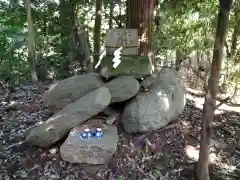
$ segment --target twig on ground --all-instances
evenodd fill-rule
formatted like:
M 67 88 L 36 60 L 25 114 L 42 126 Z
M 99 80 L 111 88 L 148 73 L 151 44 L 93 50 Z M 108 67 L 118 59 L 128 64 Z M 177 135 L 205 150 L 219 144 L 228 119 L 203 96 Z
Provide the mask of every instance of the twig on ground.
M 174 128 L 179 124 L 173 124 L 169 125 L 163 128 L 148 132 L 140 136 L 138 139 L 141 140 L 145 139 L 145 137 L 149 136 L 151 134 L 155 133 L 159 133 L 170 129 Z
M 224 172 L 220 171 L 222 172 L 218 172 L 218 173 L 228 176 L 238 178 L 236 179 L 240 178 L 240 176 L 236 174 L 232 173 Z
M 217 109 L 223 104 L 225 104 L 232 100 L 235 96 L 238 90 L 237 86 L 236 84 L 233 95 L 230 97 L 228 97 L 222 100 L 218 100 L 221 102 L 217 105 L 216 104 L 216 109 Z

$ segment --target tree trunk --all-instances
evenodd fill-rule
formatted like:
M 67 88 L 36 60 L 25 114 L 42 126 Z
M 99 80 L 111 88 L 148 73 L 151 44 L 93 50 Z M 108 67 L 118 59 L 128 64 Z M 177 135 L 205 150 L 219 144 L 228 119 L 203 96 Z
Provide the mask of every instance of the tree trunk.
M 81 69 L 82 70 L 84 70 L 87 64 L 89 65 L 90 63 L 90 49 L 89 47 L 87 34 L 84 29 L 80 26 L 76 26 L 74 30 L 74 34 L 75 40 L 78 44 L 76 48 L 77 48 L 78 54 L 79 55 L 81 55 L 78 58 L 80 63 Z M 90 68 L 88 71 L 91 72 L 94 70 Z M 93 67 L 93 65 L 89 66 L 92 67 Z
M 210 76 L 208 82 L 208 86 L 203 107 L 203 113 L 202 124 L 201 135 L 200 150 L 198 164 L 197 172 L 197 176 L 198 180 L 210 180 L 208 167 L 209 163 L 209 146 L 212 133 L 212 124 L 215 108 L 216 110 L 216 96 L 218 91 L 218 87 L 222 60 L 224 43 L 225 42 L 228 25 L 229 12 L 232 4 L 232 0 L 220 0 L 220 5 L 218 17 L 218 25 L 216 30 L 216 34 L 214 48 L 212 63 Z
M 138 34 L 140 42 L 139 54 L 142 55 L 149 55 L 149 53 L 152 53 L 152 26 L 153 12 L 157 4 L 157 0 L 127 0 L 127 22 L 126 27 L 131 29 L 138 29 Z
M 28 61 L 30 68 L 31 74 L 31 78 L 33 82 L 37 82 L 38 80 L 36 70 L 36 54 L 34 32 L 33 27 L 33 23 L 31 13 L 31 7 L 30 0 L 27 0 L 25 1 L 26 5 L 27 16 L 28 30 Z
M 161 30 L 161 19 L 160 15 L 161 9 L 159 6 L 156 11 L 156 14 L 154 20 L 156 27 L 156 32 L 162 31 Z
M 199 86 L 200 71 L 200 50 L 197 50 L 196 53 L 197 63 L 197 67 L 196 72 L 197 70 L 196 79 L 196 80 L 194 84 L 194 88 L 196 88 L 196 90 Z
M 46 57 L 43 57 L 43 53 L 39 53 L 37 56 L 36 61 L 36 69 L 38 80 L 43 81 L 43 82 L 46 81 L 47 77 L 47 68 Z
M 231 56 L 230 54 L 231 58 L 235 58 L 233 59 L 235 64 L 237 64 L 237 60 L 236 55 L 237 44 L 238 38 L 240 34 L 240 25 L 239 27 L 240 21 L 240 12 L 239 14 L 240 7 L 236 7 L 235 12 L 235 25 L 234 30 L 232 36 L 231 51 Z
M 61 77 L 65 78 L 70 76 L 70 65 L 73 60 L 75 57 L 74 47 L 73 42 L 74 35 L 73 34 L 73 30 L 75 26 L 75 10 L 76 4 L 74 0 L 70 1 L 62 0 L 60 0 L 59 8 L 60 12 L 60 16 L 61 34 L 61 54 L 63 58 L 63 59 L 61 62 L 61 67 L 60 69 Z
M 175 66 L 177 71 L 178 71 L 182 68 L 180 67 L 182 62 L 184 59 L 183 55 L 178 48 L 177 50 L 176 48 L 176 57 Z
M 89 48 L 89 58 L 87 66 L 87 71 L 89 72 L 93 72 L 94 68 L 94 60 L 92 56 L 90 56 L 91 52 L 91 49 L 89 35 L 88 34 L 90 33 L 86 32 L 85 31 L 86 35 L 86 38 L 85 38 L 87 42 L 86 42 Z
M 101 24 L 102 14 L 102 10 L 103 0 L 97 0 L 96 3 L 96 10 L 95 15 L 96 15 L 95 19 L 94 34 L 94 65 L 97 64 L 97 63 L 99 59 L 101 44 Z
M 113 27 L 113 18 L 114 14 L 113 16 L 114 8 L 114 2 L 112 1 L 110 1 L 110 8 L 109 6 L 110 10 L 109 15 L 109 20 L 108 25 L 109 23 L 109 29 L 112 29 Z

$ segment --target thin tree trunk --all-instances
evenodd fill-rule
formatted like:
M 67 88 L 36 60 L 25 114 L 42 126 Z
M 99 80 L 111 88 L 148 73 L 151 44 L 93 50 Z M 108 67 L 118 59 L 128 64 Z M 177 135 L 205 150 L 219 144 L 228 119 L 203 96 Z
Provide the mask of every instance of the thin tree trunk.
M 182 68 L 180 68 L 181 63 L 183 60 L 183 56 L 179 49 L 176 49 L 176 57 L 175 66 L 177 71 L 178 71 Z
M 215 108 L 216 110 L 216 96 L 218 91 L 218 87 L 220 75 L 221 66 L 222 62 L 223 50 L 225 40 L 228 26 L 229 12 L 232 4 L 232 0 L 220 0 L 220 5 L 218 17 L 218 25 L 216 30 L 216 34 L 214 48 L 212 63 L 210 76 L 208 82 L 208 86 L 203 107 L 203 113 L 202 124 L 201 135 L 200 150 L 198 164 L 197 172 L 197 176 L 198 180 L 210 180 L 208 167 L 209 163 L 209 149 L 210 141 L 212 133 L 212 124 Z
M 87 63 L 90 64 L 90 49 L 89 47 L 87 34 L 83 28 L 80 25 L 75 27 L 74 32 L 75 40 L 78 44 L 77 48 L 78 48 L 79 53 L 77 54 L 80 54 L 79 59 L 79 60 L 81 67 L 82 70 L 85 69 L 85 66 Z M 91 72 L 94 70 L 90 68 L 88 71 Z M 93 67 L 92 65 L 89 67 Z
M 196 54 L 197 58 L 196 56 L 197 60 L 197 72 L 196 77 L 197 75 L 196 80 L 194 86 L 196 88 L 198 88 L 199 84 L 200 72 L 200 52 L 201 51 L 197 50 Z
M 237 61 L 237 58 L 235 58 L 236 56 L 237 43 L 240 32 L 240 25 L 239 27 L 240 21 L 240 12 L 239 14 L 240 7 L 236 7 L 235 14 L 235 25 L 234 30 L 232 36 L 231 52 L 230 55 L 231 53 L 231 58 L 234 58 L 234 62 L 236 65 Z
M 114 2 L 112 1 L 110 1 L 110 7 L 109 20 L 108 25 L 109 23 L 109 29 L 112 29 L 113 27 L 113 16 L 114 6 Z
M 30 68 L 31 74 L 31 78 L 33 82 L 37 82 L 38 80 L 36 72 L 36 58 L 35 41 L 34 34 L 33 23 L 31 13 L 31 7 L 30 0 L 27 0 L 25 1 L 26 5 L 27 16 L 28 30 L 28 61 Z
M 101 44 L 101 24 L 102 14 L 102 10 L 103 0 L 97 0 L 96 3 L 96 10 L 95 15 L 96 15 L 95 19 L 94 36 L 94 65 L 97 64 L 97 63 L 99 59 Z
M 86 38 L 85 38 L 87 42 L 86 42 L 89 48 L 89 52 L 87 53 L 89 53 L 89 57 L 88 61 L 87 70 L 89 72 L 93 72 L 94 68 L 94 60 L 92 56 L 90 56 L 91 52 L 90 40 L 89 39 L 88 31 L 84 33 L 86 33 Z
M 160 15 L 161 9 L 160 7 L 157 7 L 157 8 L 156 12 L 157 10 L 154 20 L 156 27 L 156 32 L 159 32 L 161 29 L 160 25 L 161 27 L 161 19 Z
M 71 63 L 75 57 L 76 53 L 74 52 L 73 37 L 74 39 L 73 30 L 75 26 L 75 15 L 76 1 L 72 0 L 73 1 L 60 0 L 59 8 L 60 12 L 61 35 L 61 54 L 63 58 L 62 62 L 61 60 L 61 64 L 60 73 L 62 78 L 65 78 L 70 76 L 70 67 Z

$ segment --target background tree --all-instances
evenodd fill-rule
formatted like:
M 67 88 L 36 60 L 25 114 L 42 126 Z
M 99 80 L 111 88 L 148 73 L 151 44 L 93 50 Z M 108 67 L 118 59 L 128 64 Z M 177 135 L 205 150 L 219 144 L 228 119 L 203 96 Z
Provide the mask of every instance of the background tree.
M 37 82 L 38 80 L 37 74 L 36 71 L 36 58 L 35 41 L 33 25 L 32 17 L 31 12 L 31 7 L 30 0 L 27 0 L 25 1 L 27 14 L 28 33 L 28 61 L 31 72 L 31 77 L 33 82 Z
M 208 88 L 206 93 L 205 100 L 203 108 L 203 116 L 202 123 L 201 138 L 199 158 L 198 165 L 197 176 L 199 180 L 210 180 L 208 167 L 209 163 L 209 148 L 212 131 L 212 123 L 216 106 L 216 96 L 218 92 L 218 88 L 220 76 L 221 67 L 223 56 L 224 42 L 225 42 L 228 25 L 229 14 L 232 2 L 231 0 L 219 0 L 220 4 L 218 18 L 218 25 L 217 25 L 215 41 L 210 76 L 208 82 Z
M 102 13 L 102 9 L 103 1 L 102 0 L 98 0 L 97 2 L 96 0 L 96 10 L 94 32 L 94 55 L 95 53 L 94 58 L 94 64 L 98 64 L 97 63 L 99 59 L 101 44 L 101 22 L 103 11 Z
M 76 1 L 74 0 L 69 1 L 61 0 L 60 0 L 59 9 L 60 13 L 61 35 L 61 53 L 62 59 L 61 66 L 60 70 L 61 70 L 62 77 L 68 77 L 70 74 L 70 66 L 73 61 L 74 61 L 75 55 L 73 41 L 74 36 L 73 32 L 75 25 L 75 15 Z

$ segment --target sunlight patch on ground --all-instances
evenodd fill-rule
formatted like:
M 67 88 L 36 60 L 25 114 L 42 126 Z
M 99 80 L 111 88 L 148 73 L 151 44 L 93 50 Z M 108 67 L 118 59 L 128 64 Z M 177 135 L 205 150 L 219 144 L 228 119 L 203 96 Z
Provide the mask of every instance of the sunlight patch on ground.
M 226 170 L 228 172 L 233 172 L 238 169 L 237 168 L 236 166 L 229 165 L 225 163 L 220 163 L 218 164 L 220 168 Z
M 191 100 L 195 102 L 195 106 L 200 109 L 204 108 L 203 107 L 204 99 L 202 98 L 198 98 L 193 96 L 189 94 L 187 94 L 186 97 L 188 100 Z
M 217 164 L 218 167 L 221 168 L 221 171 L 230 172 L 230 173 L 236 171 L 237 169 L 237 167 L 226 163 L 222 162 L 222 158 L 219 154 L 215 153 L 210 153 L 209 155 L 209 159 L 211 164 Z M 189 145 L 185 147 L 185 151 L 188 156 L 188 157 L 197 162 L 199 157 L 199 149 L 197 149 L 194 147 Z M 211 149 L 213 150 L 212 147 Z
M 186 128 L 190 128 L 191 127 L 191 123 L 187 121 L 182 121 L 182 125 Z
M 191 100 L 195 102 L 195 106 L 200 109 L 203 109 L 204 99 L 205 98 L 197 97 L 196 97 L 190 94 L 186 94 L 186 98 L 189 100 Z M 225 112 L 223 111 L 231 111 L 240 112 L 240 107 L 232 107 L 225 104 L 224 104 L 220 106 L 219 109 L 218 108 L 215 112 L 215 114 L 221 114 Z M 220 102 L 218 101 L 215 103 L 219 104 Z
M 185 147 L 185 151 L 189 158 L 190 158 L 195 161 L 198 161 L 199 155 L 199 149 L 196 148 L 192 146 L 188 145 Z M 211 163 L 216 163 L 219 159 L 215 153 L 210 153 L 209 155 L 209 159 Z
M 52 148 L 54 149 L 50 149 L 49 152 L 52 154 L 56 154 L 58 150 L 57 148 Z

